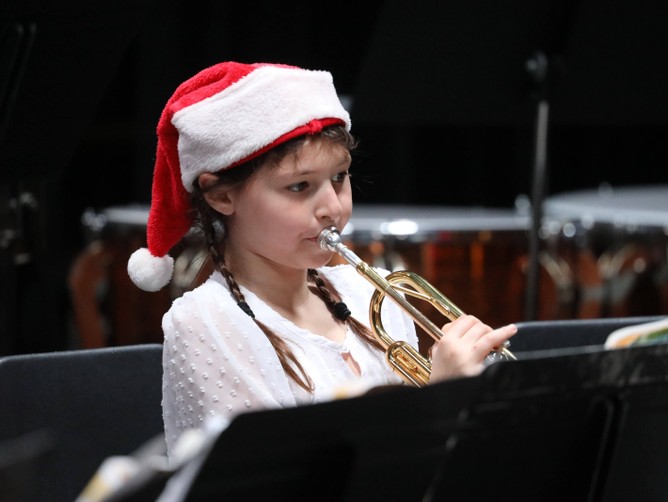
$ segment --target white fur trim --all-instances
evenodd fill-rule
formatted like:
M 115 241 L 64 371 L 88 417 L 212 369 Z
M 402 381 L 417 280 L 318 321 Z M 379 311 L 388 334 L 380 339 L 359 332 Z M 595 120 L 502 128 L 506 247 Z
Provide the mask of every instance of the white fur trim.
M 160 290 L 169 283 L 173 272 L 173 265 L 174 261 L 172 257 L 168 255 L 161 257 L 157 257 L 152 255 L 147 248 L 140 248 L 131 255 L 128 261 L 128 273 L 133 283 L 141 289 L 146 291 L 153 292 Z
M 315 119 L 339 118 L 350 128 L 350 117 L 337 96 L 330 72 L 270 66 L 262 66 L 220 92 L 175 113 L 171 121 L 179 133 L 178 147 L 183 186 L 190 193 L 194 180 L 203 172 L 215 172 L 247 157 L 273 142 L 281 136 Z

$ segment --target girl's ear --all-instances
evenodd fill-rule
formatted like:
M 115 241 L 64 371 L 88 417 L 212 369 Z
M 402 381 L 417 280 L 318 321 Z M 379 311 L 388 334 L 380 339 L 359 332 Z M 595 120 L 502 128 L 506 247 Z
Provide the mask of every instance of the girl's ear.
M 230 189 L 223 187 L 209 188 L 217 182 L 217 178 L 214 174 L 208 173 L 203 173 L 198 178 L 199 185 L 202 189 L 203 195 L 208 204 L 214 209 L 220 213 L 227 216 L 233 214 L 234 210 L 233 198 Z

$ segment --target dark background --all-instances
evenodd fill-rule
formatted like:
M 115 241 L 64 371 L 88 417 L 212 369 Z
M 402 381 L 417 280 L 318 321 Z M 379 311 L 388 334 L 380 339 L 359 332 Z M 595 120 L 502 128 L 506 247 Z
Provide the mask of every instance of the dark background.
M 668 8 L 660 0 L 506 1 L 409 2 L 369 0 L 361 2 L 262 1 L 236 2 L 210 0 L 118 1 L 112 6 L 74 1 L 50 2 L 7 0 L 0 7 L 0 277 L 0 354 L 56 350 L 74 345 L 67 276 L 71 262 L 88 241 L 88 230 L 81 220 L 84 210 L 149 203 L 156 126 L 162 107 L 178 84 L 204 67 L 225 60 L 279 62 L 332 71 L 338 91 L 350 105 L 354 131 L 362 143 L 354 169 L 357 203 L 513 207 L 518 196 L 531 193 L 534 118 L 537 99 L 547 99 L 551 107 L 546 195 L 606 184 L 618 186 L 666 182 L 668 116 L 667 81 L 668 39 L 664 29 Z M 539 50 L 548 60 L 548 76 L 537 82 L 527 71 L 526 62 Z

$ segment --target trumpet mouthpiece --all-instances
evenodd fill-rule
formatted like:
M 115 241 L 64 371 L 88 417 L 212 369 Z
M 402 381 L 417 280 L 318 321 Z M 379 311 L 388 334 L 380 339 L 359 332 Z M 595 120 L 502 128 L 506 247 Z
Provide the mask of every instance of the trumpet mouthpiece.
M 337 228 L 332 226 L 327 228 L 323 229 L 320 233 L 317 240 L 320 247 L 324 250 L 328 250 L 336 253 L 337 244 L 341 244 L 341 239 L 340 234 Z

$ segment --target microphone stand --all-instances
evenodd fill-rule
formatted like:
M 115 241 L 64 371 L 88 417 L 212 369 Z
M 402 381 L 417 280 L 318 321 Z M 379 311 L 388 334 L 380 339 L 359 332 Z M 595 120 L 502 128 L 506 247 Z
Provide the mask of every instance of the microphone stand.
M 535 319 L 537 315 L 537 303 L 540 285 L 539 281 L 540 263 L 539 257 L 540 251 L 540 232 L 543 216 L 543 201 L 545 196 L 548 167 L 547 156 L 549 113 L 549 104 L 546 91 L 549 62 L 547 57 L 542 51 L 538 51 L 526 62 L 526 68 L 535 84 L 537 90 L 536 105 L 533 132 L 533 175 L 531 197 L 531 221 L 528 242 L 529 261 L 527 275 L 527 283 L 525 320 L 529 321 Z

